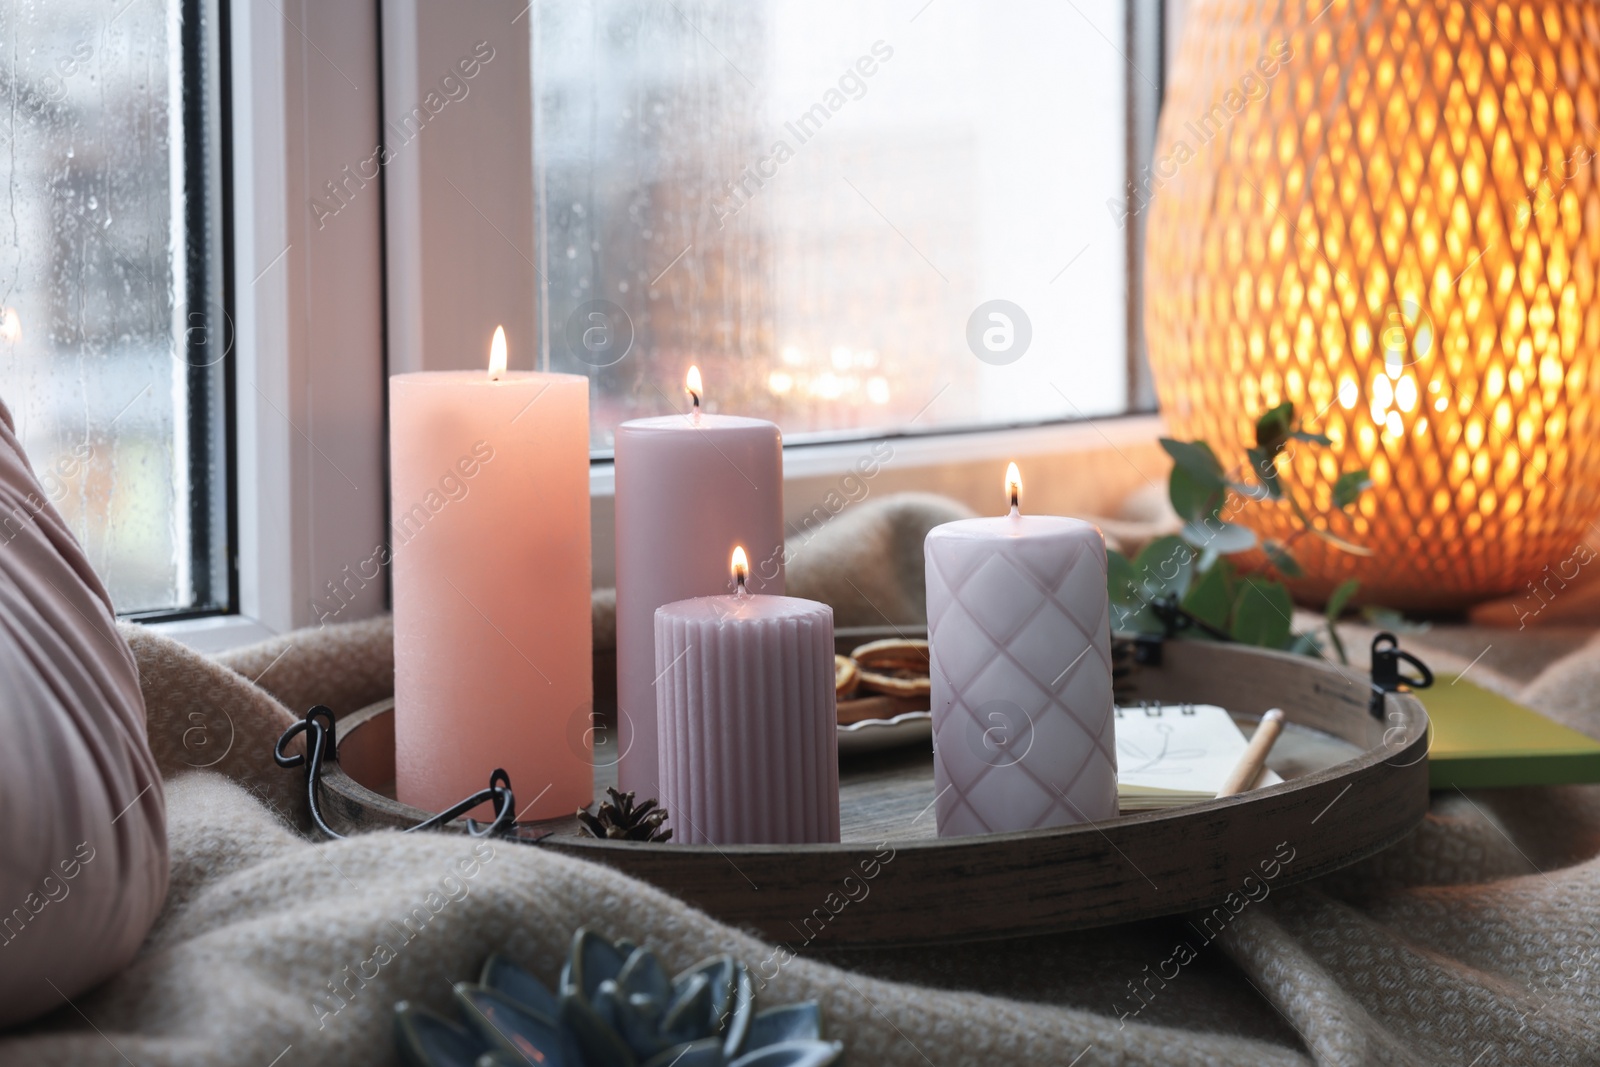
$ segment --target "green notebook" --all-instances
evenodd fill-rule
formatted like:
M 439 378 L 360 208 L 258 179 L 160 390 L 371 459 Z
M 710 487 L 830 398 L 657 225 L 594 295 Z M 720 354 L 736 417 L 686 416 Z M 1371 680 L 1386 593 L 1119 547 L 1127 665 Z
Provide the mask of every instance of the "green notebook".
M 1435 789 L 1571 784 L 1600 782 L 1600 742 L 1581 734 L 1503 696 L 1454 675 L 1439 674 L 1432 687 L 1412 693 L 1423 703 L 1432 723 L 1432 737 L 1429 752 L 1430 786 Z

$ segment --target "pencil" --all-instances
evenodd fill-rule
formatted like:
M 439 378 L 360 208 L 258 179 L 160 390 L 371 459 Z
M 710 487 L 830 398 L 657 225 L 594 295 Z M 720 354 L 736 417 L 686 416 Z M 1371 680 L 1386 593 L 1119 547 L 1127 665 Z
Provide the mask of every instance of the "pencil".
M 1224 797 L 1247 791 L 1253 788 L 1263 769 L 1266 759 L 1281 731 L 1285 720 L 1284 713 L 1281 709 L 1273 708 L 1265 713 L 1246 749 L 1217 796 Z

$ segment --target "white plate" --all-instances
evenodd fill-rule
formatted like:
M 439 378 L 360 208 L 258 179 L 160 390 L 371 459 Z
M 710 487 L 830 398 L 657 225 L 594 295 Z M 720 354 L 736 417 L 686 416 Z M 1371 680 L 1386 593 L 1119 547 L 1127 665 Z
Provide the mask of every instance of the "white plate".
M 838 750 L 841 756 L 854 755 L 918 743 L 931 750 L 931 713 L 927 711 L 915 711 L 900 714 L 889 719 L 872 719 L 837 728 Z

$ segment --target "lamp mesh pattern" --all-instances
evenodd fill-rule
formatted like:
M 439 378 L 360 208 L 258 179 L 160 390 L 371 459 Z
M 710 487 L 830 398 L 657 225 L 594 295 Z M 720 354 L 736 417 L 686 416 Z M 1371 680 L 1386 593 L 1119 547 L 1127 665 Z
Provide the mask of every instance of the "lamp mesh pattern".
M 1600 251 L 1600 104 L 1600 8 L 1595 3 L 1200 0 L 1193 5 L 1172 71 L 1154 159 L 1123 208 L 1147 214 L 1146 337 L 1162 410 L 1175 437 L 1207 439 L 1225 460 L 1243 456 L 1259 413 L 1288 399 L 1334 447 L 1302 449 L 1279 461 L 1311 511 L 1326 512 L 1338 472 L 1366 466 L 1376 484 L 1350 513 L 1331 517 L 1327 530 L 1375 550 L 1363 559 L 1302 535 L 1292 549 L 1307 571 L 1296 592 L 1317 600 L 1348 576 L 1362 579 L 1362 599 L 1415 610 L 1457 607 L 1568 573 L 1600 507 L 1600 446 L 1594 439 L 1600 308 L 1594 299 Z M 1265 537 L 1285 540 L 1298 526 L 1286 505 L 1245 503 L 1236 518 Z

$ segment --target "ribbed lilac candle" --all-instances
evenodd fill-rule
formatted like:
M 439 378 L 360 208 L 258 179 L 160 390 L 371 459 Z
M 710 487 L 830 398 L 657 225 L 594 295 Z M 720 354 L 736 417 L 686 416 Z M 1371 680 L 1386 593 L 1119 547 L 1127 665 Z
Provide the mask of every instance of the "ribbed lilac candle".
M 743 593 L 676 601 L 655 612 L 660 795 L 676 843 L 837 843 L 840 834 L 832 611 L 827 605 L 796 598 Z

